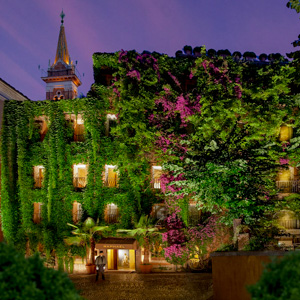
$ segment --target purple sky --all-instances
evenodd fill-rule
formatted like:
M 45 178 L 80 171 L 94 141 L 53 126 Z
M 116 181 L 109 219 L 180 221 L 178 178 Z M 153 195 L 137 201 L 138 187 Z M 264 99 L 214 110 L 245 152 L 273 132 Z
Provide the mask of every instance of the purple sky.
M 79 73 L 84 74 L 79 92 L 86 95 L 93 81 L 92 56 L 93 52 L 114 52 L 121 49 L 128 50 L 135 49 L 140 52 L 144 50 L 155 51 L 173 56 L 177 50 L 181 50 L 183 46 L 187 44 L 193 47 L 204 45 L 208 48 L 221 49 L 227 49 L 240 52 L 253 51 L 258 55 L 263 52 L 268 54 L 272 52 L 279 52 L 284 55 L 288 52 L 295 51 L 290 42 L 295 40 L 300 32 L 300 24 L 299 15 L 293 10 L 286 8 L 286 0 L 179 0 L 46 0 L 28 0 L 24 1 L 16 0 L 0 0 L 0 77 L 34 101 L 45 99 L 45 83 L 40 79 L 41 75 L 40 65 L 42 69 L 47 70 L 49 58 L 53 64 L 55 56 L 60 24 L 60 14 L 62 7 L 66 15 L 65 20 L 65 28 L 69 52 L 73 61 L 77 60 Z

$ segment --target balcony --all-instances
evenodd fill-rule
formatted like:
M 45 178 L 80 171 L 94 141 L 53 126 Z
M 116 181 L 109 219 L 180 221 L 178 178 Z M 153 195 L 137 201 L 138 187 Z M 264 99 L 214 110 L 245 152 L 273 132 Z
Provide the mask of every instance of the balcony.
M 118 214 L 116 213 L 109 213 L 111 214 L 107 214 L 106 217 L 106 222 L 110 224 L 117 223 L 118 221 Z
M 161 182 L 160 178 L 156 178 L 152 180 L 151 183 L 151 188 L 156 189 L 160 189 L 161 187 Z
M 110 177 L 106 178 L 104 182 L 104 186 L 109 187 L 117 187 L 118 185 L 118 180 L 117 176 L 113 177 Z
M 279 193 L 298 193 L 300 190 L 300 181 L 296 180 L 292 180 L 290 181 L 276 181 L 276 185 L 279 190 Z
M 298 219 L 288 219 L 286 220 L 281 220 L 279 221 L 279 225 L 280 225 L 286 229 L 300 229 L 300 220 Z
M 87 177 L 74 177 L 73 180 L 73 184 L 75 188 L 79 188 L 80 189 L 86 187 L 87 181 Z
M 45 178 L 41 177 L 35 177 L 34 179 L 35 181 L 34 188 L 42 188 L 43 186 L 43 179 Z

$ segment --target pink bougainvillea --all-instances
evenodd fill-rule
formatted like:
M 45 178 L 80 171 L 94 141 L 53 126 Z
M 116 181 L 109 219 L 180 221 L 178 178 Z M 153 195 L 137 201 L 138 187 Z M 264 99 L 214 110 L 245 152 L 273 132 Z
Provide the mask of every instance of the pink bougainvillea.
M 279 161 L 281 165 L 285 165 L 289 164 L 289 159 L 287 158 L 280 158 Z

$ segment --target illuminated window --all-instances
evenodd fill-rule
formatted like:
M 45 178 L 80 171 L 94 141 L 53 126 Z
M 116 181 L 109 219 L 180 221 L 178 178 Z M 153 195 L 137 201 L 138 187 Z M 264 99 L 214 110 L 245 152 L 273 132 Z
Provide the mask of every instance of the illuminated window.
M 42 166 L 34 166 L 34 187 L 37 188 L 41 188 L 43 185 L 44 176 L 45 172 L 45 168 Z
M 53 100 L 59 100 L 64 99 L 64 97 L 62 93 L 62 91 L 57 91 L 53 98 Z
M 160 166 L 152 166 L 152 178 L 151 183 L 152 181 L 152 187 L 155 189 L 160 189 L 161 187 L 161 183 L 162 167 Z
M 106 136 L 110 136 L 111 129 L 114 127 L 115 127 L 117 119 L 116 115 L 112 114 L 108 114 L 107 117 L 107 119 L 105 123 L 105 130 L 106 128 L 105 134 Z
M 42 207 L 43 203 L 39 202 L 34 202 L 34 207 L 33 222 L 37 224 L 39 224 L 41 222 L 42 218 Z
M 283 169 L 279 171 L 276 183 L 277 187 L 278 188 L 280 193 L 298 193 L 300 190 L 300 186 L 298 170 L 296 167 L 290 167 L 287 169 Z
M 293 128 L 289 126 L 285 126 L 285 125 L 280 127 L 280 133 L 279 140 L 282 141 L 289 141 L 293 136 Z
M 84 133 L 85 133 L 84 121 L 82 115 L 80 114 L 77 115 L 73 114 L 69 114 L 65 113 L 65 119 L 70 125 L 73 129 L 73 137 L 74 141 L 84 141 L 85 139 Z
M 75 188 L 82 188 L 86 187 L 87 181 L 87 177 L 88 169 L 87 165 L 83 164 L 75 164 L 77 165 L 73 165 L 73 184 Z
M 76 119 L 74 121 L 74 141 L 84 141 L 84 129 L 85 131 L 84 125 L 84 121 L 81 115 L 78 115 Z
M 81 203 L 78 203 L 76 200 L 73 204 L 72 214 L 73 218 L 73 222 L 76 223 L 77 223 L 81 220 L 83 212 Z
M 118 206 L 112 203 L 106 206 L 105 213 L 105 218 L 106 223 L 114 223 L 118 222 L 119 212 Z
M 105 186 L 110 187 L 117 187 L 118 185 L 118 174 L 117 167 L 112 165 L 105 165 L 105 180 L 104 182 Z

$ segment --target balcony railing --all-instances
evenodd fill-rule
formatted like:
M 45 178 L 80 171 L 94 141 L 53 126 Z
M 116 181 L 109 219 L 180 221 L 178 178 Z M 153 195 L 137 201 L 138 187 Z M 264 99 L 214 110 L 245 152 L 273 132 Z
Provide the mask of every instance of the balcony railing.
M 298 219 L 289 219 L 287 220 L 281 220 L 279 221 L 279 225 L 283 226 L 286 229 L 300 229 L 300 220 Z
M 155 189 L 160 189 L 161 187 L 161 182 L 160 178 L 155 178 L 157 179 L 153 179 L 151 182 L 151 187 Z
M 276 181 L 276 185 L 279 190 L 280 193 L 298 193 L 300 190 L 300 181 L 294 180 L 290 181 Z
M 74 177 L 73 180 L 73 184 L 75 188 L 82 188 L 86 187 L 87 182 L 87 178 L 85 177 Z
M 117 187 L 118 185 L 118 180 L 117 176 L 115 177 L 109 177 L 105 179 L 104 184 L 107 187 Z
M 117 223 L 118 221 L 118 214 L 116 213 L 110 213 L 112 214 L 108 214 L 107 213 L 106 218 L 107 223 L 113 224 L 111 223 Z
M 43 179 L 45 178 L 41 177 L 36 177 L 34 178 L 35 182 L 34 187 L 37 188 L 42 188 L 43 184 Z

